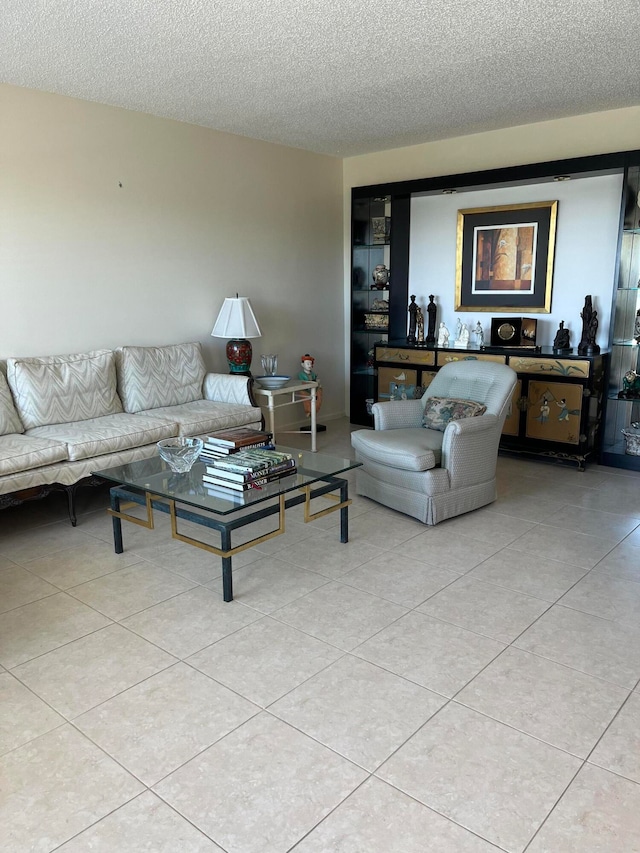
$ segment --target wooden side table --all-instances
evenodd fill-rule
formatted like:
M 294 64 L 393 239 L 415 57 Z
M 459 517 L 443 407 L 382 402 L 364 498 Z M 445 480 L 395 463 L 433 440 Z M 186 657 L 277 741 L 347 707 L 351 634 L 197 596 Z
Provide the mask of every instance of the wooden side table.
M 308 397 L 301 396 L 301 392 L 308 392 L 310 405 L 310 421 L 311 451 L 317 452 L 317 435 L 316 402 L 317 390 L 320 386 L 317 381 L 292 380 L 289 384 L 282 388 L 273 390 L 268 390 L 255 385 L 253 391 L 259 403 L 264 399 L 264 405 L 268 412 L 268 429 L 273 435 L 274 442 L 276 441 L 275 424 L 275 409 L 300 402 Z M 290 430 L 281 430 L 282 433 L 294 432 Z

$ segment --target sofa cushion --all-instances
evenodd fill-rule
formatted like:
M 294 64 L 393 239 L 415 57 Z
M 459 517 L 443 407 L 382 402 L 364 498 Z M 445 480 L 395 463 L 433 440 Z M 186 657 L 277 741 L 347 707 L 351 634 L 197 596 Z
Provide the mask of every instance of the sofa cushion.
M 438 397 L 426 398 L 422 421 L 423 427 L 433 430 L 444 431 L 451 420 L 458 420 L 470 417 L 480 416 L 486 412 L 487 406 L 472 400 L 466 400 Z
M 83 421 L 123 411 L 117 392 L 114 353 L 108 350 L 100 350 L 91 352 L 58 356 L 27 358 L 8 358 L 7 363 L 7 377 L 19 415 L 26 429 L 73 421 Z
M 35 428 L 29 431 L 27 435 L 62 442 L 66 445 L 69 460 L 74 461 L 107 454 L 155 443 L 159 440 L 177 435 L 177 426 L 175 422 L 156 420 L 139 415 L 121 413 L 105 417 L 63 424 L 51 425 Z
M 29 436 L 22 434 L 9 434 L 0 436 L 0 476 L 9 475 L 68 460 L 67 448 L 64 443 Z
M 13 399 L 2 368 L 0 366 L 0 436 L 8 434 L 24 432 L 24 428 L 22 423 L 13 403 Z
M 166 406 L 176 405 L 202 399 L 203 395 L 203 382 L 206 371 L 199 342 L 159 347 L 146 347 L 128 346 L 120 348 L 116 351 L 118 379 L 118 388 L 125 412 L 135 413 Z
M 261 409 L 241 404 L 222 403 L 205 400 L 197 400 L 192 402 L 176 406 L 171 406 L 152 409 L 144 413 L 147 417 L 166 419 L 178 424 L 179 435 L 206 435 L 217 430 L 233 427 L 261 424 Z
M 374 462 L 408 471 L 426 471 L 440 464 L 443 433 L 438 431 L 429 431 L 419 427 L 384 430 L 359 430 L 351 434 L 351 442 L 358 456 Z

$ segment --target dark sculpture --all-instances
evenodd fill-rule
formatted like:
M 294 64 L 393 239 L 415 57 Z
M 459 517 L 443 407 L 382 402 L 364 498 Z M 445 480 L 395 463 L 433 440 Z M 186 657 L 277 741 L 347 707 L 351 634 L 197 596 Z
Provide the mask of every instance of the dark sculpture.
M 436 342 L 435 332 L 436 326 L 436 319 L 437 307 L 434 302 L 434 295 L 429 295 L 429 304 L 427 305 L 428 323 L 426 342 L 427 345 L 434 345 Z
M 593 309 L 591 295 L 585 296 L 585 304 L 583 310 L 580 315 L 583 321 L 583 326 L 581 340 L 578 349 L 578 354 L 583 355 L 594 355 L 600 353 L 600 348 L 596 343 L 598 324 L 597 310 Z
M 415 294 L 410 296 L 411 301 L 408 308 L 409 318 L 409 328 L 407 338 L 407 343 L 412 344 L 416 343 L 416 335 L 417 317 L 418 307 L 415 301 Z
M 553 350 L 558 353 L 563 352 L 570 352 L 573 350 L 570 346 L 570 331 L 564 327 L 564 321 L 561 321 L 553 343 Z

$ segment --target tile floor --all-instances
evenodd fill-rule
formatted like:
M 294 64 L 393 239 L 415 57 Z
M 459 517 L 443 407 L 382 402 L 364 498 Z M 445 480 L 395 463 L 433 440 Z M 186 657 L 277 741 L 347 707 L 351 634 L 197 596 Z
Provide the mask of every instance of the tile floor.
M 9 853 L 28 851 L 188 853 L 491 853 L 635 853 L 640 844 L 640 475 L 592 466 L 584 473 L 535 461 L 499 457 L 500 499 L 490 507 L 430 528 L 354 495 L 348 545 L 339 545 L 335 516 L 305 526 L 298 508 L 290 514 L 286 534 L 238 557 L 234 573 L 236 601 L 224 605 L 216 558 L 170 538 L 166 517 L 154 532 L 126 525 L 124 555 L 113 555 L 105 489 L 80 492 L 81 517 L 75 530 L 66 522 L 64 500 L 55 496 L 0 513 L 0 849 Z M 320 448 L 349 456 L 349 424 L 341 420 L 319 436 Z M 289 440 L 305 447 L 308 436 Z

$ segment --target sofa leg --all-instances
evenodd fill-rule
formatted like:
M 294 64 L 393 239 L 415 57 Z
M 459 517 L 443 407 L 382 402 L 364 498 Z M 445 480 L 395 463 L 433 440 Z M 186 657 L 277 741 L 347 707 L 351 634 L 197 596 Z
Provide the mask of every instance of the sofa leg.
M 64 486 L 67 495 L 68 507 L 68 512 L 69 518 L 73 527 L 77 526 L 77 520 L 75 506 L 75 499 L 78 483 L 68 486 Z

